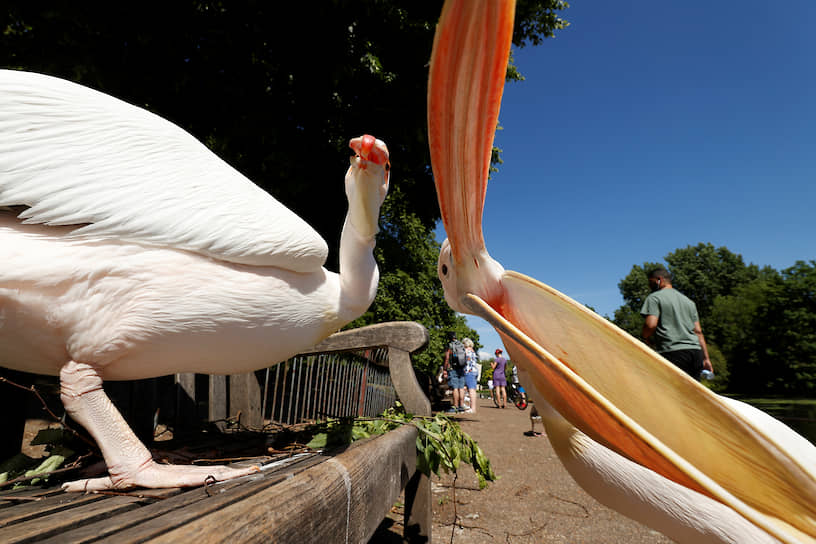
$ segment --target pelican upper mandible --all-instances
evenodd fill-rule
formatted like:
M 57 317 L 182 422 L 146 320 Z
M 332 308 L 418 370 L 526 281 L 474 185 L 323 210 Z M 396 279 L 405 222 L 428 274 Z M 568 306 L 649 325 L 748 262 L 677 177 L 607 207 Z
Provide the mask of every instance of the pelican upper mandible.
M 379 274 L 373 256 L 379 211 L 390 182 L 386 144 L 368 135 L 350 140 L 354 155 L 344 183 L 349 205 L 340 240 L 339 275 L 323 268 L 328 246 L 309 225 L 177 126 L 149 112 L 83 86 L 40 74 L 4 70 L 0 72 L 0 365 L 17 370 L 61 376 L 61 395 L 66 411 L 98 441 L 110 476 L 65 485 L 70 491 L 133 487 L 169 487 L 201 485 L 209 475 L 226 480 L 258 469 L 157 465 L 103 392 L 102 380 L 138 379 L 182 372 L 225 374 L 248 372 L 281 361 L 316 343 L 363 313 L 375 297 Z
M 668 535 L 677 541 L 696 544 L 704 542 L 816 542 L 816 448 L 789 428 L 750 406 L 717 396 L 608 321 L 554 289 L 522 274 L 505 270 L 486 252 L 481 223 L 493 138 L 496 128 L 512 35 L 515 4 L 512 0 L 483 1 L 449 0 L 444 5 L 435 38 L 430 67 L 428 97 L 428 126 L 432 165 L 442 217 L 448 237 L 442 246 L 438 269 L 448 303 L 456 310 L 483 317 L 497 329 L 510 355 L 534 386 L 532 392 L 557 455 L 577 482 L 601 502 Z

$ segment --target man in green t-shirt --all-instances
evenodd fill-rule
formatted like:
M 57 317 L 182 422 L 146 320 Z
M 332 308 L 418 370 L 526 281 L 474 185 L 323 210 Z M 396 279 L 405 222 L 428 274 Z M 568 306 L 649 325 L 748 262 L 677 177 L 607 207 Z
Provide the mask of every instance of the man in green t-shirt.
M 653 292 L 646 297 L 640 312 L 645 318 L 642 334 L 644 339 L 661 355 L 694 378 L 699 380 L 701 371 L 705 369 L 713 372 L 709 358 L 706 343 L 702 332 L 696 307 L 693 301 L 673 288 L 670 275 L 666 269 L 655 269 L 649 276 L 649 283 Z

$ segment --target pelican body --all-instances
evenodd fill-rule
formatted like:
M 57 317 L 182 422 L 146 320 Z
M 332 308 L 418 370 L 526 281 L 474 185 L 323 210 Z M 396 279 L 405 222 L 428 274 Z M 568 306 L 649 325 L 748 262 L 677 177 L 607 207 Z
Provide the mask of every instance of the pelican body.
M 789 428 L 752 407 L 717 396 L 625 332 L 553 288 L 520 273 L 507 271 L 486 252 L 481 222 L 491 156 L 512 37 L 515 3 L 511 0 L 483 1 L 447 0 L 436 31 L 430 67 L 428 97 L 428 130 L 433 172 L 440 208 L 448 239 L 443 243 L 437 268 L 447 301 L 454 310 L 483 317 L 497 329 L 512 360 L 520 366 L 556 453 L 576 482 L 601 502 L 676 539 L 677 543 L 816 543 L 816 448 Z
M 79 85 L 45 75 L 2 70 L 0 74 L 0 365 L 11 369 L 61 376 L 61 396 L 68 413 L 91 433 L 101 448 L 111 477 L 65 484 L 67 490 L 200 485 L 209 475 L 221 480 L 257 470 L 156 465 L 101 389 L 103 380 L 130 380 L 184 372 L 227 374 L 248 372 L 279 362 L 316 343 L 363 313 L 375 297 L 379 274 L 373 256 L 379 211 L 390 182 L 386 144 L 369 135 L 350 140 L 354 155 L 344 183 L 350 209 L 341 233 L 339 274 L 323 268 L 328 248 L 320 236 L 301 219 L 216 156 L 188 133 L 156 115 Z

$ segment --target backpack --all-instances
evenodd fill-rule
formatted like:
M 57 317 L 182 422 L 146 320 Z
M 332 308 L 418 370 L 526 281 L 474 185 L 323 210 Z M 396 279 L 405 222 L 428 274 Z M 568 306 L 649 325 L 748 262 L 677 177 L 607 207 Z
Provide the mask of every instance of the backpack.
M 467 366 L 467 360 L 464 346 L 459 340 L 454 340 L 449 344 L 450 352 L 451 350 L 449 361 L 450 365 L 454 368 L 463 369 Z

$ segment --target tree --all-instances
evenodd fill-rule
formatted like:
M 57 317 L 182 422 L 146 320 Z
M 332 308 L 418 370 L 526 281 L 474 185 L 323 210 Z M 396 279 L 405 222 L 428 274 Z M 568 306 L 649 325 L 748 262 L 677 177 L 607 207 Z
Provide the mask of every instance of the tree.
M 730 374 L 729 390 L 742 393 L 776 393 L 790 395 L 812 395 L 816 389 L 816 303 L 816 262 L 806 263 L 801 261 L 780 273 L 767 268 L 753 281 L 738 287 L 733 294 L 716 298 L 712 314 L 719 324 L 722 347 L 728 358 Z
M 733 253 L 725 247 L 716 248 L 711 244 L 700 243 L 695 246 L 688 246 L 668 254 L 665 258 L 672 276 L 674 286 L 695 302 L 702 322 L 709 317 L 716 297 L 729 295 L 737 287 L 758 278 L 759 270 L 756 265 L 745 265 L 741 255 Z

